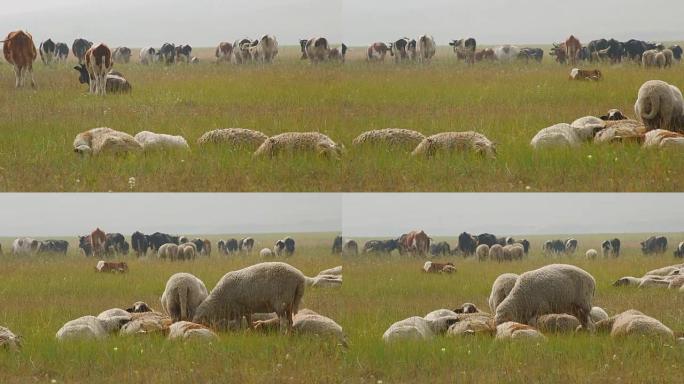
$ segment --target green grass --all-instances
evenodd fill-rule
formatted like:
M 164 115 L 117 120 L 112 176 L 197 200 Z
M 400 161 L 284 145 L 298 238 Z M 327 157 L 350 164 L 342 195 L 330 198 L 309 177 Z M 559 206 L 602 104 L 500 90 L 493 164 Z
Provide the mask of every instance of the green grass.
M 684 186 L 684 154 L 680 151 L 643 151 L 637 145 L 585 146 L 573 150 L 533 151 L 528 142 L 539 129 L 587 115 L 599 115 L 615 107 L 631 116 L 638 88 L 645 80 L 658 78 L 682 86 L 683 65 L 666 70 L 646 70 L 632 64 L 600 66 L 606 79 L 597 83 L 567 81 L 568 68 L 547 60 L 542 64 L 480 64 L 471 69 L 458 62 L 443 48 L 431 65 L 369 65 L 361 59 L 362 48 L 353 49 L 346 64 L 312 66 L 298 59 L 296 48 L 285 48 L 278 62 L 270 66 L 215 65 L 210 59 L 211 49 L 197 50 L 204 61 L 196 66 L 142 66 L 136 63 L 114 66 L 129 78 L 135 90 L 130 96 L 89 97 L 71 67 L 48 68 L 36 63 L 37 91 L 13 89 L 13 74 L 8 65 L 0 65 L 0 128 L 4 132 L 0 147 L 0 191 L 127 191 L 129 177 L 136 177 L 135 191 L 658 191 L 680 191 Z M 312 156 L 287 156 L 276 160 L 251 158 L 250 152 L 198 147 L 195 142 L 205 131 L 228 127 L 254 128 L 270 135 L 288 131 L 321 131 L 347 147 L 346 155 L 338 162 Z M 497 143 L 498 157 L 492 161 L 469 155 L 446 155 L 428 159 L 412 159 L 407 152 L 352 148 L 351 140 L 363 131 L 391 127 L 414 129 L 429 134 L 445 131 L 477 130 Z M 192 152 L 144 154 L 119 157 L 81 158 L 72 152 L 71 144 L 76 133 L 101 125 L 135 134 L 142 130 L 184 135 L 191 144 Z
M 587 261 L 581 256 L 547 261 L 538 252 L 542 240 L 552 236 L 531 237 L 533 251 L 525 261 L 513 263 L 494 263 L 452 258 L 459 270 L 453 275 L 428 275 L 420 272 L 423 260 L 398 258 L 364 257 L 344 260 L 328 255 L 332 234 L 298 235 L 298 253 L 287 261 L 310 275 L 339 264 L 344 264 L 344 284 L 340 290 L 307 290 L 303 305 L 335 319 L 349 336 L 350 349 L 344 350 L 312 338 L 254 334 L 247 332 L 222 333 L 214 345 L 171 343 L 158 337 L 138 338 L 113 337 L 103 342 L 57 343 L 53 335 L 66 320 L 143 300 L 157 307 L 166 279 L 174 272 L 185 271 L 198 275 L 211 288 L 225 272 L 255 263 L 257 258 L 233 258 L 217 257 L 182 263 L 129 259 L 130 273 L 123 275 L 97 274 L 91 270 L 95 262 L 70 254 L 66 259 L 43 257 L 20 260 L 5 255 L 2 264 L 0 323 L 23 335 L 26 347 L 18 354 L 0 353 L 0 383 L 48 382 L 144 382 L 365 382 L 369 383 L 418 382 L 679 382 L 682 346 L 672 346 L 648 340 L 613 340 L 604 335 L 550 336 L 548 342 L 537 344 L 499 344 L 488 338 L 438 338 L 429 342 L 385 345 L 380 338 L 391 323 L 415 315 L 422 316 L 435 309 L 455 307 L 466 301 L 485 309 L 492 281 L 503 272 L 523 272 L 554 261 L 574 263 L 590 272 L 598 281 L 594 303 L 612 314 L 633 307 L 659 319 L 674 330 L 684 330 L 684 295 L 662 289 L 614 288 L 610 283 L 624 275 L 640 275 L 648 270 L 675 263 L 670 254 L 660 257 L 642 257 L 636 246 L 642 235 L 620 236 L 625 248 L 621 259 Z M 608 235 L 578 236 L 581 251 L 597 246 Z M 275 236 L 256 236 L 260 247 L 274 240 Z M 670 235 L 671 242 L 681 238 L 682 234 Z

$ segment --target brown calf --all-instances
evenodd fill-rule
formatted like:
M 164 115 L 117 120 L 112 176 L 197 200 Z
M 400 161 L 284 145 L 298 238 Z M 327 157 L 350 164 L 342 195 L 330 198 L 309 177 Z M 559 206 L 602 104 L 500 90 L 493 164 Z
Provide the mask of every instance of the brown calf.
M 95 268 L 95 272 L 117 272 L 124 273 L 128 272 L 128 267 L 126 262 L 107 262 L 100 260 L 97 264 Z

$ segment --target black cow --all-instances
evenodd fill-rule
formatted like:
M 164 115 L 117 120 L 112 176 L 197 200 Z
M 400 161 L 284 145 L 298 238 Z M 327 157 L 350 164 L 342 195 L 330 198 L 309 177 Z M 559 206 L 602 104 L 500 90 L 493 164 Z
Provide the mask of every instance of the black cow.
M 593 61 L 594 56 L 593 54 L 603 50 L 609 47 L 608 40 L 601 38 L 603 39 L 593 40 L 588 43 L 587 47 L 591 56 L 590 55 L 590 60 Z
M 55 48 L 55 56 L 58 61 L 66 61 L 68 57 L 69 53 L 69 48 L 67 44 L 63 43 L 59 42 L 61 43 L 56 43 Z
M 495 235 L 488 233 L 483 233 L 476 236 L 477 240 L 477 244 L 476 246 L 480 244 L 485 244 L 491 247 L 492 245 L 497 244 L 497 238 Z
M 176 48 L 174 44 L 168 43 L 164 43 L 160 49 L 159 52 L 159 57 L 166 65 L 174 63 L 176 54 Z
M 391 239 L 389 240 L 372 240 L 368 241 L 364 244 L 363 251 L 365 253 L 371 253 L 369 252 L 378 253 L 390 253 L 394 250 L 399 250 L 399 242 L 395 239 Z
M 334 254 L 341 254 L 342 252 L 342 243 L 343 241 L 342 236 L 336 236 L 333 243 L 331 253 Z
M 171 243 L 179 245 L 179 236 L 173 236 L 158 232 L 156 232 L 148 236 L 149 246 L 152 250 L 156 251 L 164 244 Z
M 549 240 L 544 243 L 543 248 L 544 253 L 548 255 L 549 254 L 556 254 L 565 253 L 566 249 L 566 242 L 562 240 Z
M 176 62 L 184 61 L 189 64 L 192 51 L 192 47 L 189 45 L 179 45 L 175 47 L 175 58 Z
M 614 39 L 610 39 L 607 43 L 608 43 L 607 52 L 608 56 L 611 60 L 612 63 L 616 63 L 621 62 L 625 52 L 624 43 L 618 41 Z
M 679 45 L 674 45 L 669 47 L 669 48 L 673 53 L 673 58 L 678 61 L 680 61 L 682 57 L 683 50 L 682 49 Z
M 477 246 L 479 245 L 478 238 L 466 232 L 464 232 L 459 235 L 458 239 L 458 243 L 457 247 L 463 254 L 466 257 L 473 255 L 475 251 Z M 482 234 L 485 235 L 490 235 L 488 234 Z
M 409 38 L 404 37 L 394 42 L 389 44 L 390 51 L 390 55 L 395 57 L 396 62 L 402 61 L 408 59 L 408 46 L 410 42 Z
M 624 50 L 624 55 L 629 59 L 639 61 L 641 60 L 642 55 L 646 50 L 655 49 L 657 45 L 653 43 L 632 39 L 631 39 L 623 44 Z
M 55 56 L 56 45 L 50 38 L 48 40 L 41 42 L 39 48 L 39 52 L 41 59 L 44 64 L 50 64 Z
M 674 257 L 679 258 L 684 258 L 684 242 L 680 242 L 673 253 Z
M 38 250 L 38 254 L 45 253 L 50 253 L 61 254 L 66 255 L 68 248 L 68 242 L 64 240 L 45 240 L 40 243 Z
M 196 248 L 197 254 L 201 254 L 204 249 L 204 243 L 202 239 L 196 238 L 190 241 L 190 242 L 194 244 Z
M 619 257 L 620 253 L 621 243 L 619 239 L 615 238 L 613 239 L 605 240 L 602 244 L 602 248 L 603 256 L 606 257 L 610 255 L 614 257 Z
M 135 231 L 131 236 L 131 244 L 133 249 L 136 253 L 137 258 L 138 257 L 146 255 L 147 251 L 150 246 L 149 237 L 138 231 Z
M 224 254 L 226 254 L 238 252 L 239 248 L 238 240 L 234 238 L 232 238 L 225 241 L 224 250 Z
M 544 51 L 540 48 L 525 48 L 520 49 L 518 56 L 518 58 L 527 62 L 531 60 L 541 63 L 543 60 Z
M 90 236 L 86 235 L 87 236 L 79 236 L 79 247 L 84 255 L 84 256 L 89 257 L 93 255 L 93 249 Z
M 87 40 L 80 38 L 74 40 L 72 47 L 72 51 L 74 55 L 78 60 L 78 63 L 81 64 L 84 62 L 86 52 L 92 47 L 93 43 Z
M 295 240 L 290 237 L 286 237 L 283 241 L 285 245 L 285 255 L 287 256 L 291 256 L 295 251 Z
M 109 256 L 116 255 L 127 255 L 129 250 L 129 245 L 126 241 L 124 236 L 120 233 L 106 233 L 105 254 Z
M 255 243 L 254 239 L 250 237 L 248 237 L 240 239 L 239 244 L 239 251 L 242 252 L 244 251 L 250 253 L 253 248 Z
M 128 93 L 132 91 L 132 86 L 124 76 L 120 72 L 114 71 L 110 71 L 106 76 L 105 81 L 106 81 L 105 85 L 107 93 Z M 79 84 L 90 84 L 91 78 L 85 64 L 81 64 L 78 66 L 74 66 L 73 69 L 79 72 Z
M 112 56 L 112 58 L 115 62 L 120 63 L 129 63 L 132 53 L 130 48 L 126 47 L 118 47 L 113 51 Z
M 649 255 L 654 254 L 658 255 L 664 253 L 667 249 L 667 238 L 663 236 L 651 236 L 646 240 L 641 242 L 642 253 L 645 255 Z
M 446 256 L 451 254 L 451 248 L 449 244 L 445 241 L 434 244 L 433 243 L 430 247 L 430 254 L 434 256 Z
M 581 47 L 577 53 L 577 60 L 586 61 L 590 60 L 591 56 L 591 54 L 589 51 L 588 47 L 584 46 L 586 47 Z

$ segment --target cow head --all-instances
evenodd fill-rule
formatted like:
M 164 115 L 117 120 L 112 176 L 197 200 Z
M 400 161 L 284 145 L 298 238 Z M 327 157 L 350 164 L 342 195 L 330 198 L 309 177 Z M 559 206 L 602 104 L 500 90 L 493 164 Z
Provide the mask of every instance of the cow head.
M 75 70 L 79 72 L 79 83 L 82 84 L 90 84 L 90 76 L 85 64 L 80 64 L 79 66 L 75 66 L 74 69 Z

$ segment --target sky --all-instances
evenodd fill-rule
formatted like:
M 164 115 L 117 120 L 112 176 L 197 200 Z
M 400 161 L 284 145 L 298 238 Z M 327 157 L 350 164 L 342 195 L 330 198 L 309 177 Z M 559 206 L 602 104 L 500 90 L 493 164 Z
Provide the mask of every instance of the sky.
M 74 236 L 89 233 L 98 226 L 107 232 L 131 233 L 138 230 L 144 233 L 161 232 L 187 235 L 284 233 L 341 232 L 341 199 L 338 194 L 290 193 L 192 193 L 161 193 L 120 194 L 116 193 L 65 193 L 43 194 L 26 193 L 14 194 L 1 193 L 0 198 L 0 210 L 4 219 L 0 221 L 0 237 L 36 236 Z
M 364 46 L 375 41 L 387 41 L 404 36 L 414 37 L 425 33 L 433 35 L 438 44 L 445 45 L 450 39 L 473 36 L 482 44 L 546 44 L 564 39 L 572 32 L 583 42 L 602 37 L 614 37 L 621 40 L 632 38 L 659 41 L 684 39 L 684 25 L 681 20 L 684 10 L 684 1 L 668 0 L 580 0 L 565 1 L 553 0 L 486 0 L 482 1 L 446 0 L 219 0 L 119 0 L 115 2 L 100 0 L 32 0 L 12 3 L 10 7 L 0 7 L 0 23 L 7 31 L 20 28 L 30 31 L 38 42 L 49 38 L 70 43 L 77 37 L 84 37 L 95 42 L 101 41 L 113 46 L 126 45 L 132 47 L 159 46 L 164 42 L 185 43 L 195 46 L 214 47 L 221 41 L 232 41 L 244 37 L 254 37 L 268 33 L 276 35 L 281 45 L 296 45 L 300 38 L 326 35 L 334 44 L 343 41 L 352 46 Z
M 432 194 L 395 193 L 391 194 L 343 194 L 342 214 L 343 232 L 346 237 L 394 237 L 414 229 L 422 229 L 432 236 L 454 236 L 462 232 L 479 233 L 487 232 L 502 235 L 579 234 L 594 233 L 639 233 L 684 232 L 684 194 L 578 193 L 535 193 L 527 194 L 505 193 L 466 193 Z

